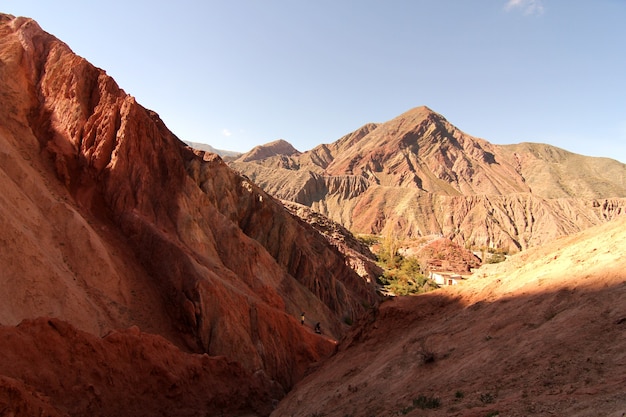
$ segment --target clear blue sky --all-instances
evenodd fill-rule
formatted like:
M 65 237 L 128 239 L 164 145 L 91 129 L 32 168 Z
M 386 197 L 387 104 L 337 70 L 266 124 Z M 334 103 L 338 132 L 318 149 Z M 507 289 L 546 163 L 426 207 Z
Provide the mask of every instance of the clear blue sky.
M 303 152 L 321 143 L 330 143 L 366 123 L 387 121 L 415 106 L 428 105 L 466 133 L 500 144 L 526 141 L 547 143 L 584 155 L 612 157 L 626 163 L 626 0 L 310 0 L 138 1 L 0 0 L 1 12 L 35 18 L 44 29 L 67 43 L 74 51 L 113 76 L 120 86 L 146 107 L 158 112 L 169 128 L 183 140 L 208 143 L 219 149 L 246 151 L 256 145 L 283 138 Z

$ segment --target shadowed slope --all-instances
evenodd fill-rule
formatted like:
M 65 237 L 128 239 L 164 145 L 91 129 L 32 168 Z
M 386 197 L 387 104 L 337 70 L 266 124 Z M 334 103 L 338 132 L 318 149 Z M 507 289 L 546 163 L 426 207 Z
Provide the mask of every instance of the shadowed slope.
M 281 388 L 276 384 L 272 384 L 262 372 L 252 373 L 226 358 L 184 353 L 161 337 L 140 332 L 136 327 L 111 333 L 102 338 L 80 331 L 60 320 L 40 318 L 32 321 L 25 321 L 16 327 L 0 326 L 0 348 L 3 353 L 0 372 L 7 383 L 0 383 L 0 406 L 3 411 L 16 410 L 18 416 L 50 415 L 93 416 L 121 416 L 174 415 L 180 416 L 211 415 L 267 415 L 272 409 L 272 398 L 281 397 Z M 11 381 L 14 388 L 7 389 Z M 15 395 L 18 388 L 21 396 Z

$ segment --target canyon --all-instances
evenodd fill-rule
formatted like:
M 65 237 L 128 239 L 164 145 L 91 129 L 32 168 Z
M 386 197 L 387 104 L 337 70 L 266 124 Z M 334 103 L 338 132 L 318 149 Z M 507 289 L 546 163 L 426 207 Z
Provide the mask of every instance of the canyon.
M 246 154 L 223 156 L 189 146 L 170 131 L 156 113 L 143 107 L 102 70 L 91 65 L 31 19 L 0 14 L 0 283 L 2 287 L 0 309 L 0 414 L 18 416 L 217 416 L 459 415 L 623 415 L 626 339 L 625 223 L 626 166 L 606 158 L 589 158 L 541 144 L 495 145 L 460 132 L 432 110 L 420 106 L 385 124 L 369 124 L 331 144 L 302 153 L 283 140 L 259 147 Z M 427 257 L 443 252 L 446 240 L 454 247 L 482 246 L 508 248 L 513 255 L 501 264 L 480 266 L 467 282 L 417 296 L 383 297 L 376 279 L 382 273 L 369 247 L 350 232 L 381 235 L 400 232 L 406 240 L 432 235 L 441 237 Z M 323 334 L 312 331 L 319 321 Z

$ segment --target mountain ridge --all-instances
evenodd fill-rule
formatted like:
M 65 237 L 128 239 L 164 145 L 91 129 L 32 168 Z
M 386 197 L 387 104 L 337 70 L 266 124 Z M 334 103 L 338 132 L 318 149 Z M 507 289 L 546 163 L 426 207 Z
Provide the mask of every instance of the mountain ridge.
M 626 206 L 626 165 L 607 158 L 585 157 L 545 144 L 496 145 L 464 133 L 448 122 L 444 117 L 423 105 L 410 110 L 385 123 L 368 124 L 330 144 L 324 144 L 295 156 L 272 156 L 245 163 L 245 154 L 229 165 L 250 178 L 271 194 L 283 199 L 306 205 L 336 221 L 354 232 L 380 234 L 392 228 L 408 238 L 440 233 L 462 245 L 496 247 L 520 250 L 604 221 L 621 214 Z M 471 234 L 458 232 L 472 229 Z

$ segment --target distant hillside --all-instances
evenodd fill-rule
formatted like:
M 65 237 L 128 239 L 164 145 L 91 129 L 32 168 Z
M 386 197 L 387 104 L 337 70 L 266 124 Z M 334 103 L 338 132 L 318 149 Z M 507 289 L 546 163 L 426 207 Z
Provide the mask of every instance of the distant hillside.
M 573 198 L 596 199 L 626 196 L 626 166 L 618 161 L 608 158 L 592 157 L 576 154 L 553 146 L 539 143 L 521 143 L 513 145 L 499 145 L 498 148 L 505 157 L 516 162 L 520 174 L 531 187 L 532 193 L 547 198 Z
M 354 232 L 379 234 L 391 228 L 408 237 L 440 234 L 465 246 L 499 247 L 512 251 L 528 248 L 609 220 L 624 212 L 626 205 L 626 165 L 612 159 L 581 156 L 546 144 L 495 145 L 461 132 L 442 116 L 426 107 L 417 107 L 385 123 L 368 124 L 330 144 L 320 145 L 304 153 L 274 153 L 262 158 L 243 155 L 230 165 L 276 197 L 306 205 L 338 222 Z
M 193 142 L 185 141 L 186 145 L 198 150 L 214 153 L 219 155 L 222 157 L 226 157 L 235 158 L 239 157 L 242 153 L 232 151 L 217 149 L 208 144 Z

